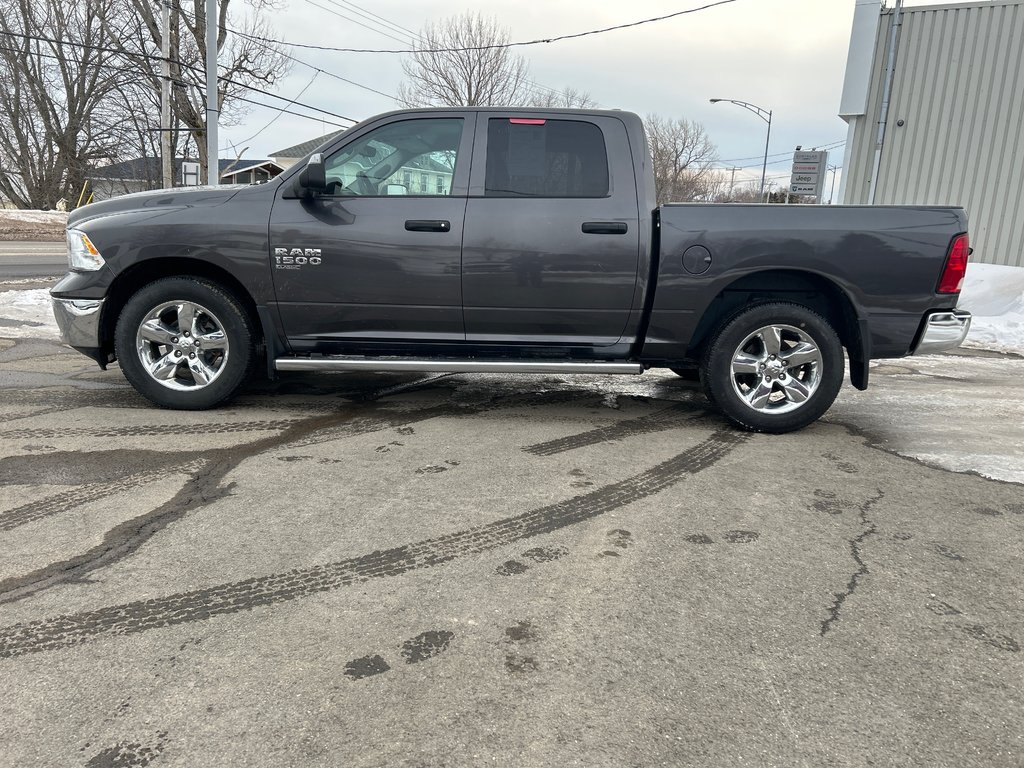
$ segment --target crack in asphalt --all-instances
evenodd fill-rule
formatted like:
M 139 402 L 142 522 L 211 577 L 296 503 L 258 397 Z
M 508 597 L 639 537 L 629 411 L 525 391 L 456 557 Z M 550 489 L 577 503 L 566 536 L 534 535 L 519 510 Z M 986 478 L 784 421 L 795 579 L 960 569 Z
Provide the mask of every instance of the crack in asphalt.
M 236 613 L 334 590 L 353 584 L 433 567 L 578 524 L 653 495 L 712 466 L 748 439 L 747 434 L 721 431 L 652 468 L 584 494 L 461 531 L 349 559 L 156 598 L 0 627 L 0 659 L 75 646 L 100 636 L 133 634 L 157 628 L 207 620 L 215 616 Z
M 868 537 L 877 533 L 876 523 L 868 518 L 868 512 L 872 506 L 882 499 L 886 494 L 879 488 L 876 494 L 868 499 L 858 507 L 862 530 L 857 536 L 849 540 L 850 553 L 857 566 L 847 583 L 846 588 L 843 592 L 834 593 L 835 600 L 829 610 L 829 616 L 821 623 L 820 634 L 823 638 L 841 618 L 841 609 L 846 600 L 853 595 L 862 577 L 870 573 L 869 569 L 862 556 L 861 546 Z

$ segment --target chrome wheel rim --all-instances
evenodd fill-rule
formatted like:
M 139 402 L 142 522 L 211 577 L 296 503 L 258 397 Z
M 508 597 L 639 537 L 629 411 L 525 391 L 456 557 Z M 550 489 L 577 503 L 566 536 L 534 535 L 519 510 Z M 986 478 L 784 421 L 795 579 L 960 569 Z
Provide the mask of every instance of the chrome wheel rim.
M 228 340 L 220 320 L 208 309 L 194 302 L 186 301 L 170 301 L 158 305 L 149 312 L 139 325 L 136 336 L 138 357 L 145 371 L 155 382 L 169 389 L 180 391 L 195 391 L 211 385 L 223 372 L 229 356 Z
M 733 389 L 741 401 L 754 411 L 769 414 L 784 414 L 798 409 L 812 397 L 821 382 L 823 363 L 820 348 L 807 333 L 795 326 L 772 324 L 758 329 L 747 336 L 737 347 L 732 356 L 730 376 Z

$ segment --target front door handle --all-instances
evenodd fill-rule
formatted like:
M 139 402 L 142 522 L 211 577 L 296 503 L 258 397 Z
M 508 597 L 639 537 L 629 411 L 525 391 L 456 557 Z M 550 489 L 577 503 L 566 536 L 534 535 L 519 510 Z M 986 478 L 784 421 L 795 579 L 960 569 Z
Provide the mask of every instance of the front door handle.
M 628 225 L 624 222 L 584 222 L 581 228 L 583 233 L 588 234 L 626 234 L 628 230 Z
M 405 220 L 405 229 L 408 231 L 421 232 L 448 232 L 452 229 L 450 222 L 446 220 Z

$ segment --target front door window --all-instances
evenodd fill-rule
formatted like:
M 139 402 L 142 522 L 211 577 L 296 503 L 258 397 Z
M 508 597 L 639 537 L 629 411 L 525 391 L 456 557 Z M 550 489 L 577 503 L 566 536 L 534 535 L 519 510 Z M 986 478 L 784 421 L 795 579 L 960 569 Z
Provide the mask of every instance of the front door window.
M 428 118 L 394 122 L 372 131 L 327 158 L 325 167 L 328 185 L 327 194 L 340 197 L 347 196 L 373 197 L 384 196 L 433 196 L 450 194 L 457 161 L 464 121 L 460 118 Z M 428 176 L 437 176 L 442 181 L 435 186 L 424 183 Z

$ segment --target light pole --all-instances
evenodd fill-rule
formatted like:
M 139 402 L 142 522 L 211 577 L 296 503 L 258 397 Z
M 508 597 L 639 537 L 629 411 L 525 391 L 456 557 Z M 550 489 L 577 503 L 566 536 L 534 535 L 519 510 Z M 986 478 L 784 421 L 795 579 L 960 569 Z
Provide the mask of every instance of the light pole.
M 765 187 L 766 169 L 770 137 L 772 111 L 764 109 L 756 105 L 744 101 L 729 99 L 711 98 L 710 103 L 716 103 L 724 101 L 738 105 L 752 112 L 767 122 L 767 131 L 760 193 L 763 197 Z

